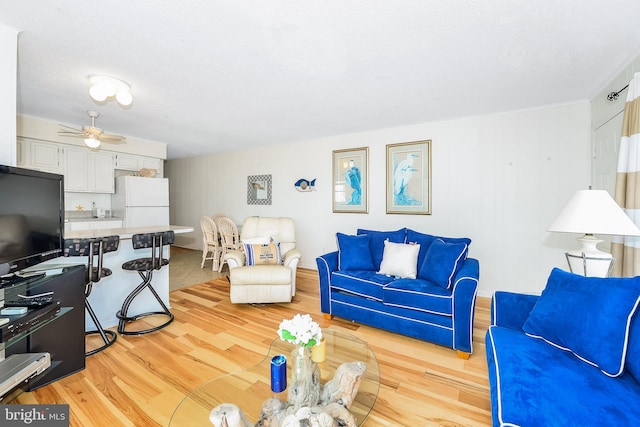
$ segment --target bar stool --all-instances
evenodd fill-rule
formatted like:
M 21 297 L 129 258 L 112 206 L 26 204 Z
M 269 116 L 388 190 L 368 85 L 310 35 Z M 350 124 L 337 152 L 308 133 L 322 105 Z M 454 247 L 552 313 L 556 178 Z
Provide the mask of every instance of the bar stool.
M 119 320 L 118 327 L 118 333 L 125 335 L 141 335 L 159 330 L 170 324 L 174 319 L 173 315 L 159 296 L 151 283 L 154 270 L 159 270 L 164 266 L 169 264 L 169 260 L 162 257 L 163 247 L 174 242 L 174 231 L 166 231 L 156 233 L 136 234 L 132 236 L 132 243 L 133 249 L 142 249 L 151 248 L 151 256 L 132 260 L 125 262 L 122 266 L 122 270 L 137 271 L 143 280 L 126 298 L 123 303 L 121 310 L 115 314 Z M 155 311 L 134 315 L 129 315 L 129 309 L 131 304 L 138 295 L 145 289 L 149 290 L 159 303 L 162 309 L 161 311 Z M 163 316 L 167 316 L 169 319 L 160 325 L 141 330 L 129 331 L 125 329 L 127 324 L 142 318 L 156 315 Z
M 86 331 L 85 335 L 99 334 L 104 342 L 104 344 L 92 350 L 85 352 L 86 357 L 95 354 L 105 349 L 113 344 L 117 338 L 116 332 L 104 329 L 98 319 L 89 302 L 88 298 L 91 293 L 93 284 L 98 282 L 104 277 L 111 275 L 112 271 L 108 268 L 103 268 L 103 255 L 106 253 L 116 251 L 119 245 L 119 235 L 105 237 L 78 239 L 65 239 L 64 244 L 63 256 L 67 257 L 78 256 L 84 256 L 88 257 L 86 274 L 85 297 L 85 307 L 91 318 L 96 328 L 95 330 Z

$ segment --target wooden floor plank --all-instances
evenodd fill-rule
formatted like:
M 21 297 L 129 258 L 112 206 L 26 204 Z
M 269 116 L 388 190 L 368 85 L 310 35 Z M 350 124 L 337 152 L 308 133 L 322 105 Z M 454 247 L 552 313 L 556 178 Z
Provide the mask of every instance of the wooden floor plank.
M 381 375 L 381 385 L 376 405 L 364 425 L 368 427 L 399 426 L 487 426 L 491 424 L 489 389 L 484 351 L 484 335 L 489 324 L 490 306 L 488 298 L 477 298 L 474 334 L 474 353 L 468 361 L 458 358 L 455 351 L 444 347 L 363 325 L 340 318 L 325 320 L 319 310 L 317 272 L 299 268 L 297 277 L 298 291 L 291 304 L 275 304 L 235 305 L 229 302 L 229 285 L 226 277 L 172 291 L 170 299 L 175 321 L 163 330 L 143 336 L 120 336 L 112 347 L 87 359 L 87 369 L 36 391 L 22 394 L 14 403 L 70 403 L 71 426 L 166 426 L 175 408 L 190 391 L 212 377 L 256 365 L 264 358 L 282 320 L 300 312 L 309 313 L 323 327 L 347 331 L 368 342 L 376 355 Z

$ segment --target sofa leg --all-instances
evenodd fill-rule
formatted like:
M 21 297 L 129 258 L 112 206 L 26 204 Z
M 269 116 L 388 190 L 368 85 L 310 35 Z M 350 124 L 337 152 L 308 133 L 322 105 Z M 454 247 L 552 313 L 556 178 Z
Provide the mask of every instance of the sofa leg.
M 458 357 L 462 359 L 467 360 L 470 358 L 470 354 L 472 353 L 464 352 L 456 349 Z
M 324 319 L 329 320 L 331 320 L 333 317 L 333 315 L 327 313 L 323 313 L 323 315 Z

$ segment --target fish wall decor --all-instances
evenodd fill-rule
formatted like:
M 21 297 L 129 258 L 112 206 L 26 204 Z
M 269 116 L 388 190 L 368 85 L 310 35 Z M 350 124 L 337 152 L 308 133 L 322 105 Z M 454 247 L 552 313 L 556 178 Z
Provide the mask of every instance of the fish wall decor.
M 296 181 L 294 185 L 297 191 L 304 192 L 315 191 L 315 187 L 316 179 L 311 180 L 303 179 L 302 178 L 297 181 Z

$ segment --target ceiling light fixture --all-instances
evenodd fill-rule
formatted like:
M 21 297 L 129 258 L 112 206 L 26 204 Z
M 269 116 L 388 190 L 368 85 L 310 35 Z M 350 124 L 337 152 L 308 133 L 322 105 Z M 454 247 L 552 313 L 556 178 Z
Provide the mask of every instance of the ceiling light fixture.
M 129 84 L 119 79 L 107 76 L 95 75 L 90 75 L 89 80 L 91 85 L 89 91 L 91 98 L 98 102 L 104 102 L 114 97 L 119 104 L 126 107 L 132 104 L 132 98 L 131 89 Z
M 86 145 L 90 148 L 95 149 L 99 147 L 101 143 L 94 135 L 89 135 L 89 137 L 85 138 L 84 141 Z

